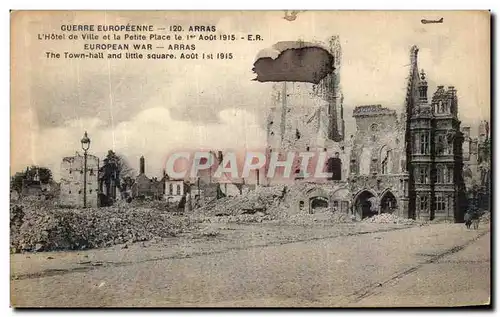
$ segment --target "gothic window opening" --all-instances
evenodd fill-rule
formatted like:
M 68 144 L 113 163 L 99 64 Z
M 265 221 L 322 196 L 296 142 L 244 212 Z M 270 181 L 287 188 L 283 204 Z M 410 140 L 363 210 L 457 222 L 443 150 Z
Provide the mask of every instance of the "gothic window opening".
M 391 157 L 392 159 L 392 152 L 391 150 L 384 147 L 381 152 L 381 174 L 388 174 L 392 171 L 389 170 L 392 162 Z
M 446 202 L 443 196 L 442 195 L 438 195 L 436 196 L 435 205 L 435 210 L 438 212 L 444 212 L 446 209 Z
M 176 194 L 179 195 L 181 194 L 181 186 L 179 185 L 177 185 Z
M 173 184 L 169 184 L 169 195 L 173 195 Z
M 429 182 L 428 178 L 429 176 L 428 172 L 428 168 L 424 166 L 419 167 L 415 168 L 415 176 L 417 183 L 426 184 L 430 183 Z
M 418 142 L 419 140 L 419 134 L 414 134 L 412 138 L 413 147 L 413 151 L 415 154 L 419 154 L 420 152 L 420 142 Z
M 437 178 L 436 182 L 441 184 L 446 182 L 446 169 L 441 166 L 438 166 L 436 172 Z
M 387 174 L 387 161 L 385 158 L 382 162 L 381 169 L 381 173 L 383 174 Z
M 426 98 L 425 89 L 424 87 L 421 87 L 419 91 L 420 95 L 420 99 L 424 99 Z
M 436 145 L 435 143 L 436 149 L 436 154 L 439 155 L 445 154 L 445 143 L 444 136 L 442 135 L 437 135 L 436 140 Z
M 421 134 L 420 135 L 420 154 L 429 154 L 429 142 L 428 135 L 427 133 L 423 133 Z
M 336 152 L 334 157 L 328 159 L 327 168 L 328 173 L 331 173 L 332 175 L 329 180 L 342 180 L 341 176 L 342 164 L 341 159 L 338 157 L 340 153 Z
M 357 168 L 356 160 L 354 159 L 352 159 L 350 163 L 350 170 L 351 174 L 356 174 L 358 173 Z
M 447 178 L 447 183 L 453 183 L 453 173 L 454 171 L 452 166 L 448 166 L 447 171 L 448 169 Z
M 424 211 L 428 210 L 428 196 L 426 195 L 425 195 L 418 197 L 420 198 L 418 203 L 417 205 L 419 206 L 419 210 Z
M 296 138 L 298 141 L 301 137 L 301 135 L 298 129 L 296 129 Z

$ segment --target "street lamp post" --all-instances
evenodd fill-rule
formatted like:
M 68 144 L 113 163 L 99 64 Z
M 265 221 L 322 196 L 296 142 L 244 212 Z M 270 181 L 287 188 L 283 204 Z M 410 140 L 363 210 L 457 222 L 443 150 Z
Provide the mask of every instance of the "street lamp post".
M 89 139 L 86 131 L 85 130 L 84 136 L 81 140 L 82 148 L 84 152 L 84 178 L 83 180 L 84 184 L 83 188 L 84 192 L 83 199 L 83 207 L 86 208 L 86 195 L 87 191 L 86 187 L 87 183 L 87 152 L 90 146 L 90 139 Z

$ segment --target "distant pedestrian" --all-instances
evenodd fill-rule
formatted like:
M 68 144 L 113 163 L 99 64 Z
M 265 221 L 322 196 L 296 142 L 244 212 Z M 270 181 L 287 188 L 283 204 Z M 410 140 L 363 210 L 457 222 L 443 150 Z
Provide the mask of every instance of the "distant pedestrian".
M 480 219 L 480 213 L 477 211 L 475 211 L 472 215 L 471 219 L 473 227 L 474 230 L 478 230 Z
M 466 227 L 468 228 L 466 229 L 470 229 L 470 227 L 472 223 L 472 215 L 471 211 L 469 211 L 465 214 L 464 218 Z

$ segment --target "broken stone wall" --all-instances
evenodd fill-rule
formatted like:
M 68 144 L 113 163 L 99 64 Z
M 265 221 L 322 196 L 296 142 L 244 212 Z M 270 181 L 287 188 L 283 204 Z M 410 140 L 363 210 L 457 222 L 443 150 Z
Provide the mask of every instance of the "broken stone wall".
M 395 111 L 387 108 L 383 108 L 379 105 L 357 107 L 354 111 L 357 129 L 352 146 L 351 160 L 352 164 L 350 174 L 358 175 L 385 174 L 395 174 L 402 173 L 405 169 L 404 130 L 398 121 L 397 116 Z
M 83 207 L 84 185 L 84 156 L 78 154 L 73 157 L 68 157 L 64 158 L 61 164 L 61 182 L 59 200 L 61 205 L 77 207 Z M 87 167 L 86 188 L 87 192 L 86 199 L 86 203 L 88 207 L 97 207 L 98 203 L 98 175 L 99 159 L 92 155 L 87 155 Z

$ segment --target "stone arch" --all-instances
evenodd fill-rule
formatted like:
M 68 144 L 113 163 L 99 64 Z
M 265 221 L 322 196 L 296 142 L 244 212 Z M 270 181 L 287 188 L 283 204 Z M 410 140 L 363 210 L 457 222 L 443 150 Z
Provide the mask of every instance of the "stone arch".
M 341 198 L 350 199 L 349 194 L 350 196 L 350 192 L 348 187 L 341 187 L 332 192 L 332 197 L 336 197 Z
M 349 188 L 345 187 L 341 187 L 337 189 L 332 193 L 330 198 L 334 213 L 335 212 L 339 212 L 343 213 L 348 214 L 351 208 L 351 194 Z
M 318 208 L 329 208 L 329 201 L 327 197 L 323 196 L 312 196 L 314 197 L 309 197 L 309 211 L 310 213 L 314 213 L 314 210 Z
M 312 214 L 313 212 L 314 214 L 314 209 L 321 208 L 329 208 L 330 206 L 330 201 L 328 193 L 323 189 L 321 188 L 312 188 L 308 190 L 307 190 L 305 195 L 308 202 L 308 212 Z
M 378 214 L 379 205 L 378 204 L 378 197 L 376 193 L 368 189 L 363 189 L 358 192 L 354 197 L 353 202 L 354 213 L 355 213 L 357 218 L 361 218 L 361 219 L 373 216 Z
M 327 197 L 328 195 L 327 191 L 320 187 L 315 187 L 308 189 L 306 192 L 306 196 L 310 197 L 315 196 L 323 196 Z
M 393 213 L 398 210 L 399 202 L 397 196 L 393 193 L 391 189 L 386 189 L 381 193 L 379 202 L 380 204 L 380 213 Z

